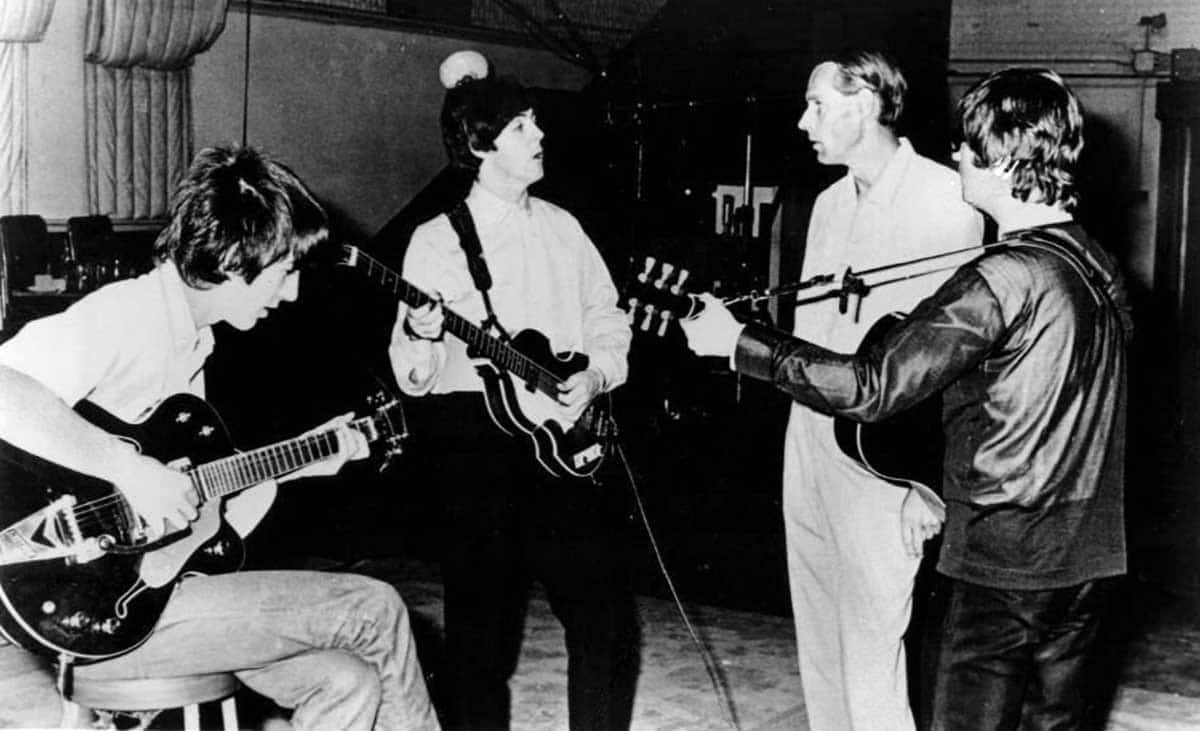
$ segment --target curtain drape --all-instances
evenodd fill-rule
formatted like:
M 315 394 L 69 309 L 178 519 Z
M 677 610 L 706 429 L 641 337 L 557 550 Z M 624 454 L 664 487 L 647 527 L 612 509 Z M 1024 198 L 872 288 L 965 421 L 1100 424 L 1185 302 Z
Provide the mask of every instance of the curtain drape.
M 228 0 L 89 0 L 85 45 L 85 141 L 88 170 L 88 212 L 123 219 L 156 218 L 166 214 L 171 191 L 186 169 L 191 153 L 190 67 L 192 58 L 212 45 L 224 28 Z
M 27 213 L 28 172 L 26 152 L 28 144 L 28 45 L 41 40 L 51 19 L 55 0 L 3 0 L 0 4 L 0 215 Z

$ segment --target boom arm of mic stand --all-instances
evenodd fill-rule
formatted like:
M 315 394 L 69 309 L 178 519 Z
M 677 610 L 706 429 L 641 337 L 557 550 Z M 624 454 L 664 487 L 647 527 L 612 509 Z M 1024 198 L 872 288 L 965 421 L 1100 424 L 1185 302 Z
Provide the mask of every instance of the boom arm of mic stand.
M 831 274 L 815 276 L 809 279 L 760 291 L 751 291 L 747 293 L 721 300 L 726 306 L 747 302 L 755 303 L 770 298 L 791 294 L 814 287 L 834 283 L 835 277 Z

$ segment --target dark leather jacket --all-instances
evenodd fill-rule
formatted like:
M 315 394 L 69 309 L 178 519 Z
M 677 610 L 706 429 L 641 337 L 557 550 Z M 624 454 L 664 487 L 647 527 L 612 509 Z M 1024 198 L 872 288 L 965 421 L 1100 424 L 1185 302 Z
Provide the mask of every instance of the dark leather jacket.
M 868 422 L 885 418 L 941 391 L 946 448 L 943 493 L 948 512 L 939 570 L 947 576 L 997 588 L 1048 589 L 1125 572 L 1123 497 L 1126 347 L 1132 328 L 1123 282 L 1110 257 L 1075 224 L 1018 231 L 964 267 L 873 348 L 858 356 L 837 354 L 765 327 L 748 325 L 740 337 L 734 359 L 738 372 L 770 381 L 797 400 L 823 412 Z

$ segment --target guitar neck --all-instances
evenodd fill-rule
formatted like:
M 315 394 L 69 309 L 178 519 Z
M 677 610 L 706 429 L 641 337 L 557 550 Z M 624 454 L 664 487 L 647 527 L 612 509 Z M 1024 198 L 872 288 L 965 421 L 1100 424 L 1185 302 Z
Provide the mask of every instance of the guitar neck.
M 536 389 L 552 397 L 558 397 L 557 386 L 563 381 L 558 376 L 542 367 L 523 353 L 469 320 L 443 306 L 445 329 L 468 345 L 474 353 L 487 358 L 498 366 L 525 382 L 533 384 Z M 405 304 L 415 308 L 436 302 L 435 298 L 404 279 L 395 271 L 355 246 L 347 245 L 345 249 L 347 255 L 346 262 L 350 266 L 359 268 L 384 289 L 398 296 Z
M 331 457 L 338 451 L 337 429 L 329 429 L 209 462 L 192 468 L 188 474 L 205 500 L 222 497 L 288 474 Z M 374 440 L 376 433 L 371 417 L 364 417 L 350 422 L 350 427 L 364 434 L 369 442 Z

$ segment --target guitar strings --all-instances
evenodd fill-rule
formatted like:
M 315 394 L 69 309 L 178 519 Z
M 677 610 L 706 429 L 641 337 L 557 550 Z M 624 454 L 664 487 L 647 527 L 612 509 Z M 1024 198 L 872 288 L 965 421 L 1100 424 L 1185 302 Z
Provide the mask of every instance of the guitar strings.
M 302 450 L 307 444 L 315 450 L 335 434 L 335 430 L 327 430 L 318 434 L 304 435 L 279 444 L 262 447 L 248 452 L 231 455 L 182 471 L 184 475 L 194 475 L 202 471 L 214 471 L 226 468 L 229 475 L 238 475 L 237 479 L 231 481 L 226 478 L 225 482 L 247 482 L 246 487 L 265 481 L 242 477 L 241 466 L 232 466 L 234 462 L 246 463 L 272 464 L 273 455 L 289 450 L 303 454 Z M 111 509 L 116 508 L 122 511 L 131 509 L 126 498 L 118 491 L 105 496 L 79 504 L 71 510 L 77 526 L 82 529 L 103 526 L 117 517 Z M 360 426 L 369 416 L 350 422 L 352 428 Z M 280 474 L 300 468 L 296 466 Z M 219 491 L 213 497 L 226 493 Z M 229 485 L 223 485 L 219 490 L 223 490 Z

